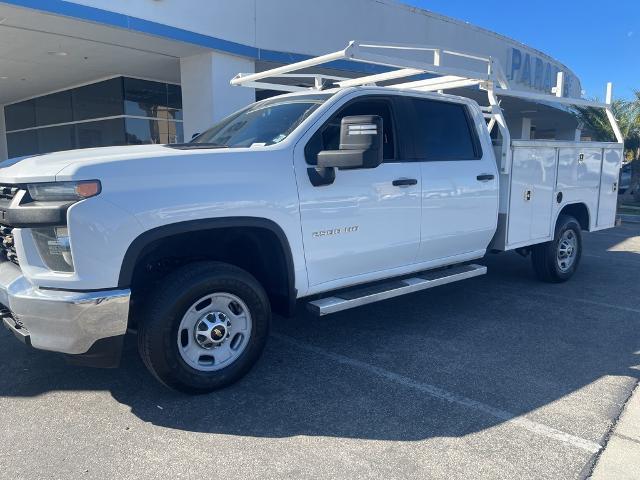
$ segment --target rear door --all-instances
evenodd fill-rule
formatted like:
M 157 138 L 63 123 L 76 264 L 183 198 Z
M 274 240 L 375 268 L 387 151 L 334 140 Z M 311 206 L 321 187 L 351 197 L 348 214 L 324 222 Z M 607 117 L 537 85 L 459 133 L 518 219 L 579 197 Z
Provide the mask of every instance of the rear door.
M 422 184 L 421 244 L 418 260 L 422 262 L 440 261 L 484 251 L 493 237 L 497 223 L 499 185 L 497 167 L 490 146 L 486 146 L 484 153 L 476 128 L 486 128 L 482 117 L 476 118 L 466 104 L 425 98 L 407 97 L 406 101 L 411 104 L 413 136 L 413 151 L 410 157 L 420 165 Z
M 299 192 L 302 229 L 309 282 L 311 287 L 323 284 L 325 289 L 356 281 L 364 281 L 389 275 L 392 270 L 415 263 L 420 241 L 421 188 L 419 163 L 405 161 L 405 153 L 398 136 L 396 121 L 397 104 L 394 98 L 386 95 L 366 95 L 343 101 L 326 114 L 320 124 L 305 135 L 295 148 L 295 166 Z M 384 163 L 376 168 L 364 169 L 335 170 L 335 180 L 328 185 L 314 186 L 310 179 L 310 170 L 314 170 L 319 150 L 338 150 L 341 118 L 356 115 L 377 115 L 383 118 L 384 140 Z

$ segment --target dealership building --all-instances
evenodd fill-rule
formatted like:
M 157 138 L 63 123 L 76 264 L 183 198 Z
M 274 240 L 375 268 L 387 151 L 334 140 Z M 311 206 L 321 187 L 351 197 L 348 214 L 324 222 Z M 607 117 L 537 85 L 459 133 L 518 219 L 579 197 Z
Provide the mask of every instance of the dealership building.
M 550 93 L 559 71 L 564 72 L 564 96 L 580 97 L 580 81 L 569 68 L 544 53 L 486 29 L 390 0 L 323 0 L 319 2 L 300 0 L 92 0 L 74 1 L 52 0 L 0 0 L 0 159 L 84 147 L 148 143 L 175 143 L 187 140 L 221 118 L 251 102 L 274 94 L 270 91 L 231 86 L 229 82 L 236 74 L 256 72 L 345 48 L 350 40 L 431 45 L 498 59 L 513 89 Z M 571 114 L 552 105 L 529 105 L 518 99 L 505 99 L 503 104 L 514 138 L 572 139 L 580 136 L 580 126 Z M 336 62 L 321 72 L 346 77 L 361 75 L 373 67 L 350 62 Z M 469 59 L 457 59 L 455 67 L 483 68 Z M 471 89 L 462 93 L 480 98 L 479 92 Z M 302 79 L 296 86 L 307 86 Z

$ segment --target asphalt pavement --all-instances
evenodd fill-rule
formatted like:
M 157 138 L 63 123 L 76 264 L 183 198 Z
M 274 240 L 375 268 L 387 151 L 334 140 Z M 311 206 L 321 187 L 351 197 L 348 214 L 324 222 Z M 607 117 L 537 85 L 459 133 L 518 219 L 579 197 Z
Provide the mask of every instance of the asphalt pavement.
M 490 270 L 486 276 L 316 319 L 301 309 L 295 319 L 276 318 L 265 354 L 249 375 L 235 386 L 208 396 L 189 397 L 164 389 L 148 375 L 135 351 L 135 338 L 130 338 L 120 370 L 95 370 L 68 366 L 59 355 L 27 349 L 2 328 L 0 334 L 0 479 L 281 479 L 285 478 L 554 479 L 586 478 L 591 475 L 613 437 L 612 432 L 640 376 L 640 224 L 624 224 L 616 229 L 585 235 L 585 251 L 579 271 L 569 283 L 553 285 L 536 282 L 528 261 L 514 253 L 488 256 L 483 262 Z

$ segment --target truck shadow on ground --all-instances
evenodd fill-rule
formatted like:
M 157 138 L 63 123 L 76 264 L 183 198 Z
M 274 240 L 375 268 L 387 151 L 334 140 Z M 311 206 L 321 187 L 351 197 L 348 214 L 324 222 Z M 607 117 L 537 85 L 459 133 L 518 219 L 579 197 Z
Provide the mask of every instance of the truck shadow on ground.
M 26 349 L 3 330 L 0 334 L 0 396 L 30 397 L 58 391 L 107 391 L 141 420 L 163 427 L 188 431 L 262 437 L 282 437 L 303 435 L 395 440 L 419 440 L 436 436 L 460 436 L 494 426 L 504 421 L 453 402 L 448 402 L 384 375 L 384 371 L 522 416 L 564 398 L 606 376 L 618 378 L 605 394 L 612 400 L 605 413 L 613 417 L 639 377 L 640 323 L 640 255 L 631 251 L 607 251 L 613 247 L 640 234 L 640 228 L 623 227 L 607 234 L 588 235 L 582 267 L 571 282 L 561 285 L 540 284 L 534 279 L 528 263 L 514 254 L 486 257 L 490 275 L 319 319 L 311 317 L 302 308 L 294 319 L 274 319 L 274 333 L 261 360 L 247 377 L 234 386 L 209 396 L 189 397 L 165 389 L 149 376 L 136 354 L 135 337 L 128 338 L 121 369 L 97 370 L 67 366 L 61 356 Z M 606 391 L 599 383 L 580 395 L 580 402 L 588 411 Z M 82 404 L 96 397 L 64 397 L 77 403 L 78 415 L 82 415 Z M 589 418 L 568 416 L 563 421 L 567 427 Z M 337 355 L 356 362 L 336 361 Z

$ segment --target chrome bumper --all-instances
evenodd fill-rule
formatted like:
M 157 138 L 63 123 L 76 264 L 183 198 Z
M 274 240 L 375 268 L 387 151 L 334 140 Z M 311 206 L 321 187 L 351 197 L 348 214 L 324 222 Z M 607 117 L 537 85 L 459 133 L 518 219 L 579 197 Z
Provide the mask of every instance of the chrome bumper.
M 76 355 L 85 354 L 97 341 L 108 338 L 122 336 L 126 333 L 128 321 L 130 290 L 114 290 L 94 292 L 75 292 L 40 289 L 34 286 L 23 277 L 20 268 L 8 261 L 1 261 L 0 266 L 0 303 L 9 310 L 16 324 L 21 327 L 20 336 L 28 336 L 28 341 L 34 348 Z

